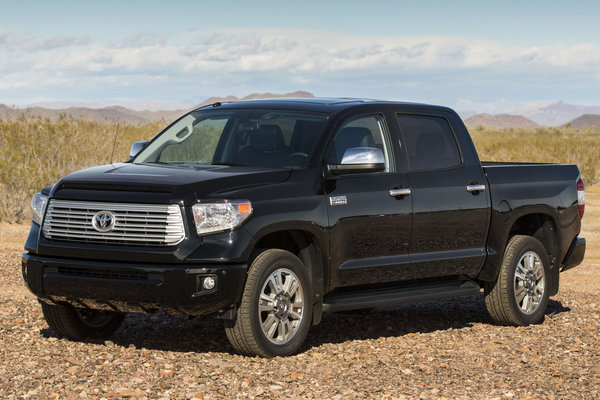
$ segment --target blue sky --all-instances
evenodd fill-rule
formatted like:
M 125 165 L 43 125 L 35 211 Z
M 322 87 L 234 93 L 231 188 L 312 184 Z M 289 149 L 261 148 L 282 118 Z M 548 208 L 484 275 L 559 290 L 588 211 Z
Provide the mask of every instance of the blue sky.
M 445 104 L 463 110 L 494 112 L 511 111 L 529 103 L 563 101 L 577 104 L 600 105 L 600 2 L 506 1 L 299 1 L 174 1 L 148 1 L 40 1 L 4 2 L 0 16 L 0 103 L 19 106 L 42 102 L 75 104 L 134 103 L 198 103 L 210 96 L 245 95 L 255 92 L 284 93 L 302 89 L 319 96 L 366 97 Z

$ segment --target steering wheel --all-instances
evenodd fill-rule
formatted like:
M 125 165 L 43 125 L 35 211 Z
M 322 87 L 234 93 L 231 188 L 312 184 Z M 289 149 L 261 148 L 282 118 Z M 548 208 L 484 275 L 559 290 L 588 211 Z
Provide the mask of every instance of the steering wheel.
M 308 156 L 308 154 L 303 152 L 294 152 L 292 153 L 287 155 L 288 158 L 295 157 L 302 157 L 307 158 Z

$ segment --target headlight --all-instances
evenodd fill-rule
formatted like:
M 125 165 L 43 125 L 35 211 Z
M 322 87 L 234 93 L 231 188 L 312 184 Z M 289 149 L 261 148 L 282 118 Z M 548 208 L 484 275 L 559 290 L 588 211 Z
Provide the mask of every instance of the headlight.
M 238 226 L 247 218 L 252 214 L 252 207 L 250 201 L 222 201 L 224 202 L 200 203 L 193 205 L 192 209 L 197 232 L 199 235 L 232 229 Z
M 49 197 L 40 193 L 38 193 L 33 196 L 31 203 L 31 207 L 33 211 L 33 215 L 32 220 L 38 224 L 41 225 L 46 209 L 47 202 Z

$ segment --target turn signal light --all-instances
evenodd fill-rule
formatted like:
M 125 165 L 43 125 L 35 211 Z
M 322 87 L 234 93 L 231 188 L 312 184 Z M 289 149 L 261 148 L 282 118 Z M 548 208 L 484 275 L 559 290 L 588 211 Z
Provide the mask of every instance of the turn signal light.
M 252 213 L 252 207 L 250 203 L 248 202 L 244 202 L 246 203 L 239 203 L 237 204 L 238 212 L 241 215 L 248 215 Z

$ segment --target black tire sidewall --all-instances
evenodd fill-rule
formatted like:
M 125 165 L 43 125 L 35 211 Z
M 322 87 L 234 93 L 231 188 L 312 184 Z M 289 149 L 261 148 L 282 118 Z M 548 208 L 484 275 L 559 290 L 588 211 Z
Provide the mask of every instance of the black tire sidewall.
M 507 256 L 503 263 L 507 294 L 510 305 L 512 309 L 512 313 L 515 318 L 518 325 L 524 325 L 537 324 L 543 322 L 549 298 L 550 276 L 550 271 L 549 258 L 543 245 L 535 238 L 528 236 L 514 236 L 509 243 Z M 542 299 L 536 311 L 531 314 L 527 314 L 523 313 L 516 301 L 514 282 L 517 265 L 522 256 L 529 251 L 535 252 L 539 257 L 543 266 L 544 272 L 544 291 Z
M 78 310 L 69 304 L 49 304 L 42 302 L 42 310 L 45 318 L 49 326 L 57 336 L 67 338 L 73 340 L 96 339 L 106 338 L 114 333 L 120 326 L 126 314 L 118 313 L 106 313 L 107 318 L 103 323 L 95 326 L 91 326 L 83 321 Z M 101 311 L 93 311 L 101 313 Z
M 300 259 L 294 255 L 286 251 L 280 250 L 267 250 L 259 255 L 253 263 L 251 269 L 257 268 L 253 272 L 257 274 L 257 278 L 254 285 L 248 288 L 252 301 L 249 305 L 251 309 L 249 315 L 253 332 L 257 340 L 267 353 L 276 356 L 284 356 L 289 355 L 297 351 L 305 340 L 312 321 L 312 289 L 307 271 Z M 303 317 L 300 325 L 294 336 L 289 342 L 280 345 L 273 343 L 267 339 L 263 332 L 260 322 L 258 307 L 258 299 L 261 293 L 263 286 L 270 275 L 275 271 L 284 268 L 293 272 L 300 281 L 304 304 Z

